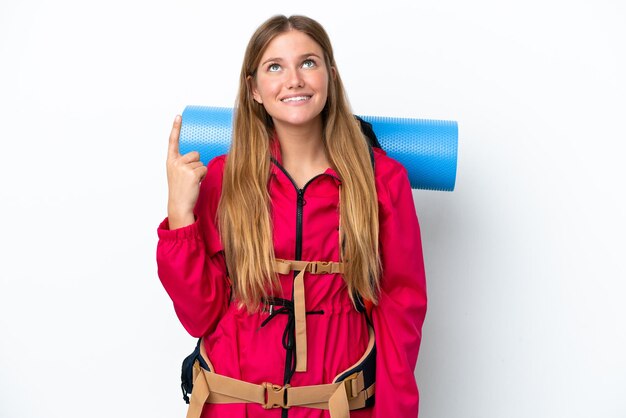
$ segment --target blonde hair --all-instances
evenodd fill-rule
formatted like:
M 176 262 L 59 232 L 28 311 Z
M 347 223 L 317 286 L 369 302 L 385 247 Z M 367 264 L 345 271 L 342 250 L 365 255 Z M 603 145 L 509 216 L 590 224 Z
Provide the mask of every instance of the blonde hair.
M 335 76 L 329 78 L 327 103 L 322 112 L 323 126 L 323 139 L 329 160 L 341 179 L 340 195 L 341 257 L 344 264 L 344 279 L 354 304 L 356 296 L 376 303 L 379 287 L 380 265 L 378 247 L 378 207 L 372 163 L 367 143 L 351 111 L 335 61 L 329 37 L 321 25 L 314 20 L 303 16 L 274 16 L 262 24 L 251 37 L 245 53 L 240 76 L 239 93 L 235 110 L 232 143 L 226 162 L 222 193 L 218 209 L 219 228 L 225 252 L 226 263 L 233 286 L 233 295 L 251 311 L 257 309 L 263 300 L 281 288 L 273 266 L 275 258 L 273 246 L 268 185 L 270 170 L 270 140 L 274 132 L 272 119 L 263 106 L 253 100 L 250 79 L 254 77 L 262 55 L 269 44 L 277 35 L 292 30 L 302 31 L 321 46 L 328 71 L 334 68 Z

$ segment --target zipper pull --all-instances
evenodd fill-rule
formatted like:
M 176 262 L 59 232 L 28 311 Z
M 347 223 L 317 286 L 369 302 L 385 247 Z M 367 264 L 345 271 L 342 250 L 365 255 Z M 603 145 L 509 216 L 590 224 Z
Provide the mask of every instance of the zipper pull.
M 298 203 L 301 207 L 302 206 L 306 205 L 306 201 L 304 198 L 304 189 L 298 189 L 297 194 L 298 192 Z

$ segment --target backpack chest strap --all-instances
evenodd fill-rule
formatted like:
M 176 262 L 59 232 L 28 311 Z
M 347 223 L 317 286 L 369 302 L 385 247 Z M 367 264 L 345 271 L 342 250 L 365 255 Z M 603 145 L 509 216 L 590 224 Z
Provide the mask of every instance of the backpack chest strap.
M 314 261 L 290 260 L 276 259 L 274 266 L 276 272 L 280 274 L 287 274 L 291 271 L 306 271 L 312 274 L 328 274 L 343 273 L 343 263 L 340 262 Z
M 343 263 L 337 262 L 313 261 L 292 260 L 276 259 L 274 267 L 276 272 L 280 274 L 287 274 L 292 271 L 299 271 L 294 280 L 293 296 L 295 324 L 296 364 L 296 372 L 303 372 L 307 370 L 307 347 L 306 324 L 305 292 L 304 287 L 304 273 L 307 272 L 311 274 L 334 274 L 343 272 Z

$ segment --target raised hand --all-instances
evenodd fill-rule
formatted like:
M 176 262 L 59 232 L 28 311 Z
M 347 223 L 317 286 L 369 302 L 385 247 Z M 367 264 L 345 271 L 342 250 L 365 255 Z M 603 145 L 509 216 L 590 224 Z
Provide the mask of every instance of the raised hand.
M 200 160 L 199 152 L 193 151 L 181 156 L 179 149 L 179 139 L 182 120 L 180 115 L 176 115 L 170 135 L 166 165 L 167 169 L 168 189 L 169 193 L 168 198 L 168 216 L 170 229 L 174 229 L 189 225 L 195 221 L 193 211 L 195 205 L 198 197 L 200 184 L 207 172 L 207 168 Z

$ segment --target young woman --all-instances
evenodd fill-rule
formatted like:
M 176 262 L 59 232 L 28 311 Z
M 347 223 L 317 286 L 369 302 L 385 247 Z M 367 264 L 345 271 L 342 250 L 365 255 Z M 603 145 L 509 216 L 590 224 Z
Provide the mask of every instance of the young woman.
M 204 166 L 195 152 L 180 156 L 178 146 L 181 118 L 177 115 L 170 137 L 167 165 L 169 193 L 168 217 L 159 227 L 157 256 L 159 276 L 185 329 L 194 337 L 203 337 L 201 347 L 212 371 L 199 373 L 203 377 L 195 381 L 190 414 L 206 417 L 370 417 L 417 417 L 418 395 L 414 374 L 427 302 L 419 228 L 406 170 L 378 149 L 370 147 L 350 109 L 327 34 L 315 20 L 301 16 L 276 16 L 263 23 L 250 39 L 243 62 L 230 151 Z M 376 355 L 367 356 L 368 367 L 357 374 L 370 341 L 370 323 L 375 335 Z M 345 370 L 350 370 L 348 384 L 336 383 Z

